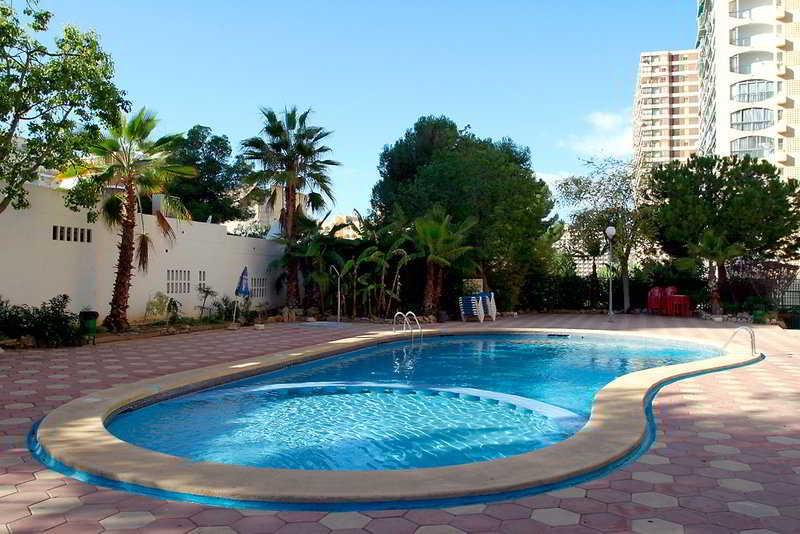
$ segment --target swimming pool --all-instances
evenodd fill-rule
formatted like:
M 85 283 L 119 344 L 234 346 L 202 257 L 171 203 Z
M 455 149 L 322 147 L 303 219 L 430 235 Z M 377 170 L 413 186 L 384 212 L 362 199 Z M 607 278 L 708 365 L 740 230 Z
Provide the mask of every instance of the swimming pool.
M 715 349 L 666 341 L 579 335 L 485 334 L 426 338 L 422 343 L 396 342 L 366 348 L 172 398 L 116 415 L 105 423 L 109 431 L 122 440 L 147 449 L 192 460 L 254 467 L 311 470 L 393 470 L 454 466 L 524 454 L 564 440 L 576 433 L 588 420 L 596 393 L 616 377 L 641 370 L 698 360 L 718 355 Z

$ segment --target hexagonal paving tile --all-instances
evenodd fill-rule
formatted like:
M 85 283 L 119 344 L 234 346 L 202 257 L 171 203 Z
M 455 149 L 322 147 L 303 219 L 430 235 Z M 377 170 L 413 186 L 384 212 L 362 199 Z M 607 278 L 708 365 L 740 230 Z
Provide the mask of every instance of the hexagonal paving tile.
M 640 493 L 636 493 L 632 494 L 632 501 L 653 508 L 667 508 L 676 507 L 678 504 L 678 499 L 675 497 L 661 493 L 655 492 L 644 492 Z
M 577 524 L 580 518 L 579 514 L 559 508 L 545 508 L 534 510 L 530 517 L 535 520 L 550 526 L 564 526 Z
M 736 478 L 732 478 L 730 479 L 721 479 L 718 481 L 720 486 L 724 488 L 736 491 L 744 492 L 763 491 L 763 485 L 757 482 Z
M 705 445 L 704 448 L 707 452 L 710 452 L 718 454 L 737 454 L 741 452 L 738 448 L 732 446 L 726 445 Z
M 456 516 L 461 515 L 478 514 L 482 513 L 485 509 L 487 505 L 481 504 L 472 504 L 468 505 L 465 505 L 447 508 L 444 510 Z
M 559 498 L 563 499 L 572 498 L 582 498 L 586 496 L 586 490 L 581 488 L 575 487 L 569 487 L 562 489 L 548 492 L 549 495 Z
M 800 445 L 800 439 L 783 436 L 766 436 L 767 441 L 774 443 L 788 445 Z
M 360 513 L 354 512 L 341 512 L 339 513 L 331 513 L 324 517 L 320 522 L 322 524 L 333 530 L 340 529 L 360 529 L 367 525 L 372 519 Z
M 728 507 L 730 511 L 758 518 L 779 516 L 780 515 L 777 509 L 773 506 L 763 504 L 749 501 L 728 502 Z
M 465 531 L 459 529 L 450 525 L 430 525 L 426 526 L 422 526 L 416 530 L 415 534 L 465 534 Z
M 652 454 L 645 454 L 638 459 L 637 462 L 650 465 L 661 465 L 670 463 L 669 459 L 663 456 Z
M 674 482 L 674 477 L 670 475 L 665 474 L 652 471 L 637 471 L 632 474 L 632 479 L 655 484 L 659 484 L 670 483 Z
M 238 534 L 236 530 L 226 526 L 212 526 L 208 527 L 199 527 L 194 529 L 189 532 L 189 534 Z
M 657 518 L 651 518 L 649 519 L 637 519 L 632 521 L 632 531 L 638 534 L 684 534 L 684 527 L 678 524 Z
M 34 504 L 29 507 L 32 515 L 57 514 L 62 514 L 78 507 L 82 505 L 81 500 L 75 497 L 58 497 L 45 500 L 38 503 Z
M 749 465 L 738 461 L 730 460 L 716 460 L 709 462 L 709 465 L 718 469 L 735 472 L 750 471 L 751 469 Z
M 100 521 L 101 525 L 107 530 L 126 529 L 133 529 L 142 528 L 156 519 L 151 512 L 137 512 L 119 512 Z

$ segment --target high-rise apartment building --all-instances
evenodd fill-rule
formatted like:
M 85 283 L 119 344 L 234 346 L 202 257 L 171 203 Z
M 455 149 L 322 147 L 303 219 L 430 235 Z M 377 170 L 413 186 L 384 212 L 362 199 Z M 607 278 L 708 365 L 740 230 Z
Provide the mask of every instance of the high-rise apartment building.
M 800 142 L 795 130 L 800 124 L 800 9 L 800 0 L 698 0 L 698 34 L 700 89 L 700 128 L 699 149 L 701 153 L 725 155 L 750 155 L 772 161 L 786 177 L 799 177 L 795 159 L 800 155 Z
M 633 118 L 634 122 L 633 130 L 634 162 L 637 168 L 643 168 L 677 159 L 686 159 L 696 151 L 698 138 L 698 82 L 698 50 L 647 51 L 641 54 L 634 104 Z

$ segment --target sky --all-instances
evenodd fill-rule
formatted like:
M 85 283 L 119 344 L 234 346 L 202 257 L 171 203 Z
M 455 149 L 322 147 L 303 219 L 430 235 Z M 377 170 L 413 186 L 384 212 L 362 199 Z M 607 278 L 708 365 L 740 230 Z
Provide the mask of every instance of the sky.
M 336 213 L 367 212 L 371 188 L 378 178 L 377 165 L 381 147 L 398 139 L 421 115 L 445 115 L 482 137 L 509 137 L 531 149 L 536 174 L 550 182 L 582 170 L 582 159 L 595 155 L 625 156 L 630 153 L 630 114 L 640 52 L 694 46 L 696 0 L 547 0 L 402 0 L 275 1 L 147 0 L 116 2 L 105 0 L 40 0 L 40 6 L 55 12 L 53 28 L 71 24 L 98 32 L 103 48 L 114 57 L 117 83 L 135 107 L 148 106 L 161 118 L 160 133 L 184 132 L 197 123 L 228 136 L 235 148 L 243 138 L 258 135 L 262 125 L 259 107 L 282 109 L 287 106 L 313 109 L 312 122 L 334 131 L 328 142 L 341 166 L 333 170 Z

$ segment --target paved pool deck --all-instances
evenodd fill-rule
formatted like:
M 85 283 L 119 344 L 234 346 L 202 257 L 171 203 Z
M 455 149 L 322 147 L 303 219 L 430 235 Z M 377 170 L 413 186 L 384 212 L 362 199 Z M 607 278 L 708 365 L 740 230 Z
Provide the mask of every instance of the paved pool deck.
M 706 533 L 751 532 L 755 534 L 800 532 L 800 333 L 771 327 L 756 327 L 758 350 L 767 354 L 767 360 L 752 366 L 681 381 L 662 389 L 654 404 L 659 427 L 658 441 L 644 457 L 606 477 L 556 492 L 505 502 L 446 509 L 400 510 L 331 513 L 319 512 L 271 512 L 214 508 L 194 504 L 164 501 L 87 485 L 41 467 L 28 453 L 23 442 L 31 424 L 67 401 L 109 387 L 181 371 L 312 345 L 388 328 L 365 323 L 332 328 L 314 324 L 272 325 L 263 330 L 217 331 L 119 342 L 91 347 L 42 351 L 6 352 L 0 356 L 0 532 L 52 532 L 271 533 L 395 533 L 442 534 L 466 532 L 547 533 L 572 532 Z M 643 335 L 677 335 L 689 341 L 721 343 L 736 326 L 695 320 L 641 316 L 618 316 L 612 324 L 600 315 L 534 315 L 498 321 L 495 326 L 631 331 Z M 445 328 L 457 330 L 463 325 L 449 322 Z

